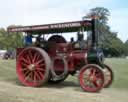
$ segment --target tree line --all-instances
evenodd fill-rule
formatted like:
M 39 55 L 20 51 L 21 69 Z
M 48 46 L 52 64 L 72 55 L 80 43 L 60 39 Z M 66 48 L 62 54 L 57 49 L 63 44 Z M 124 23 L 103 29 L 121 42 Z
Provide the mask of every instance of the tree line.
M 22 33 L 18 34 L 20 33 L 12 33 L 6 32 L 8 31 L 3 28 L 0 28 L 0 50 L 14 50 L 19 47 L 23 47 L 23 35 Z
M 111 31 L 110 26 L 108 24 L 108 20 L 110 19 L 108 19 L 110 15 L 110 13 L 108 9 L 103 7 L 98 7 L 90 9 L 90 12 L 83 18 L 90 17 L 94 16 L 94 15 L 99 17 L 99 19 L 100 25 L 97 25 L 99 34 L 99 40 L 98 38 L 99 44 L 99 45 L 102 49 L 103 48 L 104 53 L 106 57 L 121 57 L 128 56 L 128 39 L 127 41 L 123 43 L 120 39 L 120 38 L 117 37 L 118 32 L 115 32 Z M 18 34 L 20 33 L 8 33 L 4 28 L 0 28 L 0 49 L 11 50 L 9 49 L 14 50 L 19 47 L 23 47 L 23 35 L 22 33 Z
M 85 18 L 88 17 L 97 16 L 99 19 L 100 25 L 96 25 L 98 29 L 99 39 L 98 38 L 99 45 L 103 50 L 106 57 L 123 57 L 128 56 L 128 39 L 125 43 L 121 41 L 121 39 L 117 37 L 118 32 L 115 32 L 111 31 L 109 24 L 108 26 L 108 22 L 110 14 L 110 13 L 108 9 L 103 7 L 98 7 L 90 9 L 90 11 L 85 17 Z

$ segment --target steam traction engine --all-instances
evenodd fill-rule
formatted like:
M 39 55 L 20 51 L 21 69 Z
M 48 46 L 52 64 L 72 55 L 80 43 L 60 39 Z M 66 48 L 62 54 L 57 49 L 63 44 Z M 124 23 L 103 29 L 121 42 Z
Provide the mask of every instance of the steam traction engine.
M 79 73 L 78 77 L 80 85 L 84 91 L 91 92 L 96 92 L 100 90 L 104 87 L 107 87 L 111 85 L 113 79 L 113 75 L 112 71 L 108 66 L 104 64 L 104 58 L 102 50 L 98 48 L 98 36 L 96 24 L 99 22 L 96 18 L 92 18 L 94 19 L 80 21 L 52 24 L 43 25 L 27 26 L 8 27 L 8 31 L 11 32 L 24 32 L 27 34 L 32 35 L 32 37 L 35 37 L 36 41 L 32 44 L 23 48 L 17 48 L 16 73 L 17 71 L 18 78 L 23 85 L 34 87 L 38 87 L 42 85 L 47 82 L 55 83 L 59 83 L 63 81 L 67 78 L 69 74 L 73 75 L 77 72 Z M 66 33 L 69 32 L 77 32 L 78 37 L 78 41 L 74 41 L 71 37 L 71 42 L 67 42 L 63 36 L 62 35 L 58 35 L 55 33 Z M 86 42 L 83 38 L 84 32 L 87 32 L 87 37 Z M 48 34 L 52 35 L 49 39 L 45 39 L 45 35 L 50 35 Z

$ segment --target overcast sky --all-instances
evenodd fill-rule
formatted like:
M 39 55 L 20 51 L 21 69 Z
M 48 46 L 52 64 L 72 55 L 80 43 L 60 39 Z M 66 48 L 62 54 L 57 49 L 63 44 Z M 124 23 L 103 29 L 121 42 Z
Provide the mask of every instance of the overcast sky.
M 127 40 L 128 38 L 128 32 L 126 27 L 128 26 L 128 0 L 0 0 L 0 27 L 2 27 L 6 28 L 7 26 L 15 24 L 16 25 L 30 25 L 50 23 L 54 23 L 68 21 L 81 20 L 82 16 L 86 15 L 86 13 L 90 11 L 88 10 L 95 7 L 104 7 L 109 9 L 111 13 L 111 15 L 109 18 L 109 25 L 111 26 L 111 30 L 117 32 L 118 32 L 118 36 L 123 42 Z

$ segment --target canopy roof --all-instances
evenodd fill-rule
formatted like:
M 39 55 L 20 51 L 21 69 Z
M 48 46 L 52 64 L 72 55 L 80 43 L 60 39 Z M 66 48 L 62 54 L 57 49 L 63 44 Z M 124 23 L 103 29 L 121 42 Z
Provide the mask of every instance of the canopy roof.
M 78 21 L 70 22 L 61 23 L 49 24 L 41 25 L 25 26 L 17 26 L 9 27 L 7 28 L 8 32 L 27 32 L 27 33 L 29 32 L 33 34 L 39 34 L 37 33 L 41 34 L 45 34 L 60 33 L 73 32 L 77 32 L 82 28 L 84 28 L 85 31 L 93 29 L 92 28 L 92 20 L 86 20 L 82 21 Z

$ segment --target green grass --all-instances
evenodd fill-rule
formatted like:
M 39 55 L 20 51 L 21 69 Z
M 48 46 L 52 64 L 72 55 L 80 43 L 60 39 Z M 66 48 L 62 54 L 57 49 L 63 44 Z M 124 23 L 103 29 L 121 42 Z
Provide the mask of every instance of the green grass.
M 112 59 L 106 59 L 106 63 L 111 66 L 112 69 L 114 73 L 114 81 L 112 85 L 113 88 L 115 88 L 128 89 L 128 59 L 114 58 Z
M 113 102 L 113 101 L 118 102 L 127 102 L 128 98 L 127 96 L 128 92 L 128 60 L 124 59 L 118 59 L 112 58 L 114 59 L 106 59 L 105 63 L 106 63 L 111 67 L 114 72 L 115 78 L 114 77 L 114 82 L 111 87 L 112 88 L 105 89 L 99 93 L 91 93 L 83 92 L 78 83 L 78 82 L 77 78 L 73 76 L 69 76 L 67 80 L 64 82 L 60 84 L 56 85 L 52 85 L 46 84 L 47 85 L 40 87 L 42 88 L 37 88 L 25 87 L 20 84 L 17 78 L 16 72 L 15 61 L 16 60 L 0 60 L 0 102 L 64 102 L 67 100 L 71 102 Z
M 0 81 L 5 81 L 9 82 L 7 81 L 11 82 L 14 81 L 12 82 L 17 81 L 14 79 L 17 79 L 16 72 L 16 65 L 15 60 L 0 60 Z

